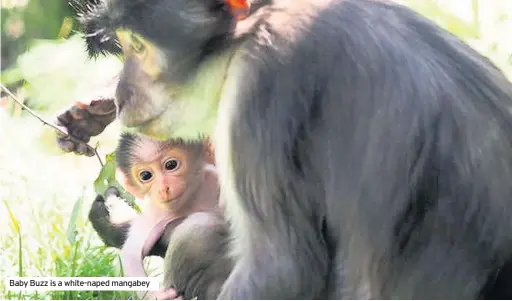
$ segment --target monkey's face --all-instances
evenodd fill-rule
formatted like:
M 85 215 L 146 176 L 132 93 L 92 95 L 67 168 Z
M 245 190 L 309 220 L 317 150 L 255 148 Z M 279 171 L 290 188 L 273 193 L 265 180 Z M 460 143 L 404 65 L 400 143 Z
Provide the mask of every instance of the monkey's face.
M 234 23 L 227 10 L 225 1 L 209 0 L 154 0 L 150 1 L 130 0 L 106 0 L 94 8 L 82 18 L 88 31 L 90 49 L 102 49 L 105 40 L 111 39 L 111 33 L 115 33 L 115 38 L 122 50 L 124 61 L 124 65 L 116 92 L 117 115 L 122 124 L 144 134 L 163 141 L 173 137 L 193 139 L 201 135 L 210 136 L 214 127 L 220 90 L 226 73 L 226 66 L 217 68 L 220 63 L 206 63 L 214 67 L 204 68 L 204 61 L 210 61 L 211 55 L 205 60 L 205 53 L 211 50 L 209 45 L 215 40 L 224 40 L 223 35 L 227 35 Z
M 208 136 L 212 134 L 220 92 L 226 73 L 228 59 L 223 57 L 220 61 L 217 57 L 221 51 L 212 54 L 215 45 L 221 49 L 220 44 L 228 41 L 235 23 L 229 9 L 230 1 L 208 0 L 104 0 L 95 5 L 88 5 L 80 19 L 86 30 L 88 48 L 92 56 L 102 52 L 122 50 L 125 61 L 116 94 L 116 101 L 118 117 L 122 124 L 154 138 L 165 140 L 173 137 L 194 138 L 199 134 Z
M 178 201 L 184 194 L 188 188 L 189 177 L 189 169 L 186 151 L 177 148 L 173 148 L 163 151 L 158 148 L 157 143 L 152 142 L 156 144 L 149 148 L 154 151 L 147 152 L 147 147 L 143 150 L 138 150 L 136 156 L 138 159 L 133 165 L 131 171 L 132 181 L 141 195 L 147 196 L 150 202 L 159 204 L 172 211 L 179 211 L 179 206 Z
M 183 63 L 167 59 L 170 55 L 161 51 L 157 46 L 133 32 L 129 31 L 118 31 L 125 58 L 124 66 L 117 89 L 116 97 L 118 112 L 118 117 L 125 126 L 134 128 L 139 132 L 163 141 L 173 137 L 180 137 L 190 139 L 196 138 L 200 135 L 209 135 L 212 130 L 216 114 L 218 95 L 214 89 L 220 89 L 223 76 L 214 74 L 201 75 L 205 78 L 188 81 L 183 78 L 177 78 L 176 65 Z M 172 72 L 167 68 L 168 64 L 174 65 Z
M 205 162 L 209 145 L 207 140 L 193 141 L 185 141 L 181 139 L 173 139 L 166 141 L 155 140 L 145 136 L 127 132 L 122 134 L 116 152 L 116 158 L 118 170 L 116 176 L 118 180 L 131 194 L 140 199 L 146 199 L 151 202 L 172 211 L 178 211 L 189 205 L 187 201 L 191 199 L 197 192 L 203 181 Z
M 153 120 L 158 119 L 161 114 L 166 110 L 170 101 L 169 95 L 166 91 L 165 87 L 159 79 L 162 73 L 161 66 L 165 66 L 165 56 L 158 49 L 148 42 L 137 35 L 129 31 L 118 31 L 118 37 L 123 49 L 125 60 L 124 65 L 116 91 L 116 105 L 118 112 L 118 117 L 123 124 L 128 127 L 141 127 L 148 126 Z

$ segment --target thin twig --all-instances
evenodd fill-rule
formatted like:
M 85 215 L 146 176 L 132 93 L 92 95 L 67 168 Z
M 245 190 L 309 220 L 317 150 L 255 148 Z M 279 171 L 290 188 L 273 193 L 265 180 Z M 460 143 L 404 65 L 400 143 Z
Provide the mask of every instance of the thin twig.
M 29 113 L 33 116 L 37 118 L 39 120 L 45 125 L 47 125 L 51 127 L 60 133 L 66 136 L 70 135 L 63 129 L 47 121 L 23 103 L 17 99 L 17 97 L 6 87 L 2 84 L 0 82 L 0 88 L 6 92 L 13 100 L 14 101 Z M 95 154 L 97 157 L 102 167 L 104 166 L 104 165 L 97 151 L 98 145 L 94 148 L 87 144 L 91 149 L 94 149 Z
M 17 99 L 17 97 L 6 87 L 4 85 L 0 83 L 0 87 L 18 104 L 24 109 L 32 115 L 38 119 L 44 124 L 49 126 L 60 132 L 60 133 L 64 135 L 69 135 L 66 131 L 62 129 L 57 126 L 50 123 L 41 117 L 31 109 L 23 103 Z
M 94 149 L 95 154 L 99 161 L 102 167 L 104 166 L 104 164 L 101 159 L 97 150 L 99 146 L 98 144 L 97 144 Z

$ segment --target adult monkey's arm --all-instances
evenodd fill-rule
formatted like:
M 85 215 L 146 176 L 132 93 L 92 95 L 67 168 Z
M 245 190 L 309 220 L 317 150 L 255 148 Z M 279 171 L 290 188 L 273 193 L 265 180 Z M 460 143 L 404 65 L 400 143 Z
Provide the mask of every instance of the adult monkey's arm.
M 83 100 L 77 101 L 62 113 L 57 116 L 57 125 L 64 128 L 68 134 L 67 136 L 57 131 L 57 142 L 60 148 L 65 152 L 72 152 L 79 155 L 94 156 L 95 152 L 93 148 L 87 144 L 92 136 L 96 136 L 103 132 L 107 126 L 115 120 L 116 116 L 116 108 L 114 100 L 114 95 L 118 80 L 116 79 L 109 83 L 105 88 L 98 91 L 94 95 Z

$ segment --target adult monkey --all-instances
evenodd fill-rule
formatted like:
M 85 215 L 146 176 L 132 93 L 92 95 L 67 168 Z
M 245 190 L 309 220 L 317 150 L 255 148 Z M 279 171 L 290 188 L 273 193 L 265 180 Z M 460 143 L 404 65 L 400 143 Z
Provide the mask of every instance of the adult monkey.
M 210 132 L 219 105 L 216 129 L 216 157 L 234 240 L 233 251 L 237 262 L 219 297 L 227 299 L 277 299 L 358 297 L 357 292 L 367 283 L 371 299 L 506 298 L 510 294 L 501 281 L 512 275 L 499 270 L 512 259 L 512 180 L 512 119 L 508 111 L 512 101 L 512 85 L 492 63 L 449 33 L 405 7 L 383 1 L 361 0 L 276 1 L 236 24 L 228 3 L 216 0 L 113 0 L 84 17 L 90 44 L 101 49 L 116 29 L 125 54 L 124 70 L 117 89 L 118 116 L 125 125 L 164 140 L 170 135 L 187 136 Z

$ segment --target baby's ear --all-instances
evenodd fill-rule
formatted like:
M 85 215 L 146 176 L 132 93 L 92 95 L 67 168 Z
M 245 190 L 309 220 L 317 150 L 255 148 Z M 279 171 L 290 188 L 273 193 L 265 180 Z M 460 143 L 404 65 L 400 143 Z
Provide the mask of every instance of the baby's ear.
M 212 143 L 208 140 L 207 139 L 204 145 L 205 149 L 205 161 L 209 164 L 215 165 L 215 152 Z

